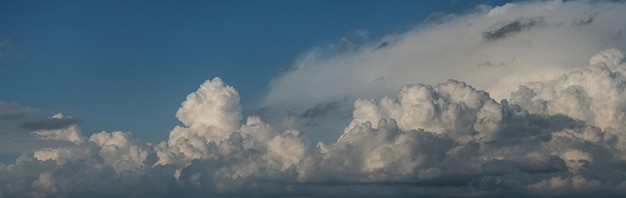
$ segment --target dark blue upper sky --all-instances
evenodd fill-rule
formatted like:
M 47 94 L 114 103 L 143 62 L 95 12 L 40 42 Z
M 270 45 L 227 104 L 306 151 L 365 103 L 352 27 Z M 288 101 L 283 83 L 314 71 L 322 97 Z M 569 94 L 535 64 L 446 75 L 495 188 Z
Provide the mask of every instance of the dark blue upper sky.
M 186 1 L 182 2 L 148 1 L 0 1 L 0 39 L 10 44 L 14 56 L 0 62 L 0 100 L 15 102 L 42 110 L 42 117 L 59 112 L 85 120 L 81 125 L 85 133 L 117 130 L 130 131 L 149 141 L 163 141 L 176 123 L 175 112 L 188 93 L 192 92 L 205 80 L 218 76 L 239 90 L 245 111 L 255 108 L 254 101 L 262 96 L 269 81 L 278 75 L 300 55 L 313 47 L 336 42 L 349 32 L 366 31 L 371 39 L 375 39 L 390 33 L 402 32 L 416 25 L 435 12 L 457 13 L 469 10 L 479 3 L 494 5 L 503 3 L 498 1 L 284 1 Z

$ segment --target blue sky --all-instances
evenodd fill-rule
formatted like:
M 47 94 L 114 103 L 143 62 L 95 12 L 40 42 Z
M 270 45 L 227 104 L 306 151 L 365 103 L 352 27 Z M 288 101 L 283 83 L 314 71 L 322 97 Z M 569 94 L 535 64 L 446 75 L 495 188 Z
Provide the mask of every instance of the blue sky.
M 606 0 L 484 1 L 457 0 L 429 1 L 188 1 L 180 2 L 150 1 L 0 1 L 0 197 L 307 197 L 625 197 L 626 191 L 626 25 L 626 2 Z
M 255 99 L 262 97 L 270 80 L 276 77 L 302 54 L 315 47 L 339 42 L 340 38 L 351 32 L 366 31 L 371 40 L 392 33 L 402 32 L 418 24 L 430 15 L 437 12 L 456 13 L 472 9 L 478 2 L 458 1 L 204 1 L 194 1 L 176 4 L 165 1 L 91 1 L 59 2 L 3 1 L 0 7 L 0 38 L 9 41 L 16 56 L 0 65 L 0 99 L 43 110 L 40 115 L 49 116 L 58 112 L 83 119 L 83 131 L 88 134 L 104 130 L 116 130 L 131 131 L 143 139 L 157 141 L 165 139 L 170 129 L 178 123 L 174 115 L 186 95 L 194 90 L 205 80 L 218 76 L 240 91 L 245 112 L 256 108 Z M 485 4 L 502 4 L 494 1 L 479 1 Z

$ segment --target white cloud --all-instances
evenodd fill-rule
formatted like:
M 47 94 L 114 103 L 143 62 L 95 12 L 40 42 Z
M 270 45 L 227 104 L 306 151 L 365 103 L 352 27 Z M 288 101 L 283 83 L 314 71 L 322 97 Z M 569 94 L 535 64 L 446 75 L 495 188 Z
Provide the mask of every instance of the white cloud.
M 240 115 L 237 91 L 217 78 L 205 83 L 195 92 L 184 102 L 181 109 L 190 108 L 189 104 L 215 111 L 208 114 L 200 110 L 194 113 L 200 116 L 192 118 L 178 115 L 190 125 L 173 128 L 170 139 L 159 144 L 144 143 L 128 132 L 102 132 L 91 135 L 86 142 L 65 146 L 44 148 L 34 152 L 34 157 L 23 156 L 14 163 L 0 166 L 0 178 L 21 178 L 15 182 L 26 186 L 9 185 L 0 189 L 5 196 L 40 196 L 63 195 L 79 196 L 107 192 L 105 196 L 147 196 L 163 194 L 181 196 L 213 195 L 217 196 L 276 195 L 341 196 L 345 193 L 375 196 L 403 196 L 402 192 L 432 196 L 489 195 L 500 196 L 523 191 L 529 195 L 566 195 L 573 189 L 583 193 L 601 189 L 612 195 L 623 194 L 621 174 L 626 168 L 623 157 L 625 136 L 617 133 L 619 125 L 608 127 L 599 126 L 591 120 L 568 116 L 560 112 L 536 111 L 533 97 L 517 94 L 511 103 L 505 100 L 497 102 L 486 92 L 478 90 L 462 82 L 451 80 L 434 86 L 418 84 L 404 86 L 397 97 L 386 97 L 379 101 L 359 99 L 354 102 L 353 120 L 334 143 L 318 143 L 315 148 L 309 148 L 308 138 L 295 129 L 277 130 L 255 116 L 249 117 L 245 124 L 214 122 L 223 118 L 204 117 L 210 115 Z M 608 71 L 619 71 L 626 66 L 618 51 L 612 50 L 599 53 L 593 60 L 603 57 L 612 57 L 603 62 L 594 61 L 588 69 L 570 73 L 561 78 L 531 84 L 557 85 L 570 75 L 602 73 L 612 75 L 606 82 L 618 83 L 625 75 Z M 569 89 L 564 86 L 539 86 L 556 92 Z M 579 81 L 576 86 L 594 86 L 595 80 Z M 557 107 L 576 113 L 587 109 Z M 593 100 L 589 100 L 590 104 L 578 103 L 573 104 L 593 107 Z M 331 188 L 344 189 L 337 192 Z M 92 181 L 87 178 L 101 178 Z
M 626 101 L 622 100 L 626 97 L 626 86 L 624 86 L 626 73 L 624 63 L 624 55 L 619 50 L 611 49 L 599 53 L 591 58 L 590 65 L 588 70 L 578 71 L 563 75 L 556 79 L 548 81 L 534 82 L 522 87 L 519 91 L 512 93 L 511 101 L 527 107 L 532 113 L 551 114 L 556 114 L 561 113 L 603 128 L 614 128 L 620 130 L 626 129 L 626 123 L 622 122 L 626 119 L 624 113 L 626 110 Z
M 144 166 L 144 162 L 149 154 L 152 152 L 150 148 L 130 133 L 124 132 L 116 131 L 111 133 L 102 132 L 94 134 L 89 138 L 89 141 L 95 143 L 100 148 L 99 155 L 103 160 L 105 165 L 109 165 L 119 172 L 126 170 L 135 170 Z
M 36 130 L 31 133 L 35 134 L 39 138 L 45 140 L 49 140 L 68 141 L 77 144 L 81 143 L 85 141 L 83 136 L 80 130 L 76 124 L 71 124 L 71 125 L 58 129 L 50 129 Z M 61 120 L 64 118 L 63 114 L 59 113 L 52 116 L 49 120 Z
M 286 74 L 275 82 L 265 101 L 270 105 L 283 102 L 302 108 L 301 117 L 316 118 L 348 110 L 352 112 L 347 125 L 335 141 L 315 143 L 311 135 L 301 132 L 291 116 L 278 118 L 286 121 L 284 127 L 263 121 L 267 116 L 249 116 L 243 124 L 238 92 L 218 78 L 205 82 L 183 102 L 176 115 L 183 125 L 172 128 L 169 139 L 157 144 L 143 142 L 128 132 L 100 132 L 85 138 L 74 121 L 31 124 L 50 129 L 32 132 L 38 137 L 58 144 L 40 145 L 32 155 L 22 155 L 13 163 L 0 163 L 0 185 L 0 197 L 83 197 L 87 196 L 122 197 L 274 196 L 333 197 L 343 196 L 378 197 L 426 196 L 431 197 L 468 196 L 473 197 L 589 195 L 598 192 L 608 196 L 624 195 L 626 191 L 623 179 L 626 173 L 625 94 L 626 66 L 622 52 L 616 49 L 602 51 L 593 57 L 590 53 L 604 47 L 624 48 L 624 39 L 607 37 L 626 24 L 620 20 L 624 3 L 556 2 L 513 3 L 491 9 L 485 8 L 469 15 L 450 16 L 450 20 L 420 28 L 395 37 L 382 49 L 367 45 L 357 50 L 319 59 L 311 55 L 299 63 L 299 69 Z M 0 122 L 12 117 L 24 109 L 0 102 Z M 583 56 L 592 57 L 588 68 L 580 67 L 587 63 Z M 320 118 L 319 124 L 338 124 Z M 503 101 L 505 91 L 514 92 Z M 484 37 L 485 30 L 491 27 L 489 36 Z M 401 88 L 397 94 L 389 90 Z M 18 129 L 22 121 L 12 125 Z
M 356 98 L 370 98 L 379 99 L 386 95 L 395 95 L 399 87 L 408 84 L 422 83 L 432 85 L 451 79 L 459 80 L 486 91 L 497 100 L 508 98 L 510 93 L 519 85 L 553 78 L 568 72 L 584 68 L 589 57 L 598 52 L 609 48 L 626 49 L 626 39 L 621 35 L 626 24 L 622 10 L 626 9 L 624 2 L 555 1 L 527 2 L 510 3 L 496 8 L 480 7 L 470 14 L 445 16 L 443 21 L 436 23 L 425 23 L 414 29 L 400 34 L 389 36 L 380 40 L 369 41 L 355 49 L 336 52 L 337 49 L 315 48 L 294 64 L 292 69 L 274 80 L 270 86 L 270 90 L 263 100 L 267 114 L 283 116 L 298 115 L 320 104 L 348 99 L 346 103 L 341 103 L 343 108 L 349 108 Z M 319 133 L 332 137 L 337 134 L 323 134 L 327 128 L 308 130 L 304 133 Z M 344 122 L 337 122 L 331 130 L 339 129 L 350 119 L 344 118 Z M 591 21 L 585 24 L 574 23 L 583 19 Z M 307 123 L 309 118 L 301 118 L 303 123 Z M 270 120 L 273 125 L 281 120 Z M 326 141 L 333 138 L 326 137 L 320 139 Z
M 171 155 L 183 154 L 186 161 L 194 159 L 206 159 L 212 157 L 205 151 L 209 150 L 210 142 L 218 143 L 223 140 L 228 139 L 231 133 L 235 130 L 239 128 L 241 119 L 241 107 L 239 103 L 239 94 L 233 87 L 225 85 L 219 77 L 202 84 L 198 90 L 188 95 L 186 99 L 175 115 L 186 127 L 176 126 L 171 132 L 167 145 L 162 146 L 163 151 L 158 153 L 162 163 L 168 163 L 167 161 Z

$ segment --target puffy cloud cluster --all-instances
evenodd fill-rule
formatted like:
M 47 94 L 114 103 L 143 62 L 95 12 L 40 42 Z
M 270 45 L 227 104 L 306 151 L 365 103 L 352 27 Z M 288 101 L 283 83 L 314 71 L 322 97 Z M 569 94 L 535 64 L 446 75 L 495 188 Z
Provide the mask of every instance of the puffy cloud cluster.
M 586 194 L 600 192 L 610 195 L 626 194 L 626 184 L 622 179 L 626 174 L 624 120 L 621 100 L 606 100 L 622 93 L 625 65 L 623 56 L 619 50 L 606 50 L 593 57 L 588 69 L 570 73 L 553 80 L 531 83 L 512 93 L 511 102 L 504 100 L 497 102 L 485 92 L 459 81 L 451 80 L 436 85 L 414 84 L 404 86 L 397 97 L 385 97 L 381 100 L 361 99 L 354 101 L 353 119 L 336 142 L 309 146 L 309 140 L 296 129 L 277 129 L 255 116 L 248 117 L 242 125 L 238 92 L 218 78 L 205 82 L 197 91 L 190 94 L 176 114 L 185 126 L 177 126 L 170 132 L 170 139 L 159 144 L 144 143 L 128 132 L 100 132 L 84 138 L 75 124 L 60 129 L 36 130 L 37 137 L 72 143 L 61 146 L 41 148 L 33 156 L 23 155 L 13 163 L 0 165 L 0 182 L 12 183 L 0 188 L 1 196 L 83 196 L 90 195 L 113 196 L 253 196 L 342 196 L 346 195 L 391 196 L 423 195 L 432 196 L 500 196 L 514 194 L 556 196 L 569 196 L 571 192 Z M 579 96 L 567 98 L 570 93 L 603 92 L 587 98 Z M 581 116 L 588 114 L 604 116 L 602 120 Z M 582 76 L 587 79 L 567 80 Z M 571 85 L 579 91 L 571 92 Z M 59 113 L 54 119 L 64 118 Z M 599 111 L 607 107 L 609 112 Z
M 357 100 L 355 103 L 354 118 L 349 127 L 364 122 L 376 123 L 381 119 L 393 119 L 397 121 L 400 129 L 405 131 L 423 129 L 439 134 L 445 134 L 463 142 L 468 142 L 477 139 L 488 138 L 498 129 L 498 125 L 502 119 L 501 108 L 486 92 L 477 90 L 461 82 L 451 80 L 435 87 L 420 84 L 404 86 L 401 90 L 398 100 L 386 96 L 377 104 L 371 100 Z M 377 127 L 374 123 L 373 127 Z
M 361 90 L 350 94 L 364 93 L 362 97 L 352 99 L 320 98 L 306 98 L 298 92 L 293 93 L 305 101 L 324 101 L 296 114 L 301 117 L 287 117 L 281 126 L 262 121 L 270 118 L 255 115 L 243 118 L 238 91 L 217 78 L 205 82 L 183 102 L 176 115 L 183 125 L 172 128 L 168 140 L 158 143 L 143 142 L 128 131 L 101 132 L 85 137 L 77 125 L 78 120 L 58 114 L 46 120 L 19 120 L 25 124 L 0 125 L 0 129 L 12 129 L 1 135 L 23 133 L 34 141 L 55 143 L 41 145 L 31 154 L 20 155 L 13 163 L 0 163 L 0 197 L 220 197 L 233 196 L 256 197 L 337 197 L 344 196 L 367 197 L 406 197 L 411 196 L 446 197 L 557 196 L 569 197 L 597 195 L 618 197 L 626 194 L 626 94 L 626 65 L 622 51 L 610 48 L 593 56 L 588 67 L 548 79 L 509 86 L 510 97 L 496 100 L 490 93 L 470 86 L 472 79 L 450 80 L 434 85 L 428 83 L 403 85 L 397 94 L 379 98 L 367 93 L 367 89 L 387 88 L 363 84 Z M 519 41 L 530 38 L 525 36 L 553 31 L 545 28 L 566 29 L 588 27 L 601 28 L 616 14 L 615 7 L 624 7 L 623 3 L 551 2 L 511 4 L 481 11 L 407 34 L 377 52 L 353 53 L 357 57 L 372 61 L 371 53 L 381 56 L 433 52 L 413 50 L 413 38 L 422 42 L 425 37 L 415 35 L 453 32 L 466 25 L 482 27 L 486 24 L 497 24 L 487 31 L 469 32 L 488 40 L 481 44 L 496 48 L 505 47 L 494 43 Z M 301 132 L 293 119 L 314 118 L 323 126 L 327 120 L 318 118 L 343 112 L 347 109 L 352 113 L 342 133 L 331 142 L 318 142 Z M 0 122 L 31 114 L 29 108 L 22 108 L 10 103 L 0 102 Z M 364 71 L 372 75 L 389 68 L 368 70 L 347 66 L 340 69 L 342 75 L 362 75 Z M 546 65 L 527 65 L 529 71 L 546 66 L 546 72 L 561 60 L 547 58 Z M 339 67 L 357 59 L 340 57 L 329 62 Z M 544 16 L 539 18 L 517 17 L 518 12 Z M 291 72 L 310 72 L 314 78 L 317 74 L 306 66 Z M 605 9 L 602 13 L 590 14 L 579 11 Z M 458 46 L 469 49 L 473 47 L 461 40 Z M 328 68 L 314 68 L 324 74 Z M 406 76 L 417 74 L 408 68 Z M 399 67 L 407 62 L 391 62 Z M 315 94 L 315 89 L 301 88 Z M 273 91 L 267 98 L 277 97 Z M 453 56 L 457 52 L 443 51 Z M 490 83 L 502 83 L 504 78 Z M 519 61 L 529 57 L 520 55 Z M 384 65 L 388 62 L 373 62 Z
M 305 54 L 284 74 L 274 80 L 261 104 L 275 111 L 263 112 L 282 119 L 283 115 L 299 117 L 295 125 L 305 126 L 312 120 L 320 120 L 328 125 L 339 118 L 344 121 L 335 123 L 333 129 L 342 128 L 351 119 L 340 112 L 350 109 L 355 99 L 362 98 L 380 99 L 388 95 L 396 95 L 398 88 L 406 84 L 422 83 L 432 85 L 451 79 L 465 82 L 479 89 L 488 91 L 495 100 L 506 99 L 514 87 L 531 82 L 551 79 L 574 70 L 584 69 L 589 57 L 600 51 L 611 48 L 626 49 L 626 42 L 623 32 L 626 23 L 623 12 L 626 8 L 624 2 L 605 1 L 522 1 L 495 7 L 478 7 L 466 14 L 435 15 L 414 29 L 385 37 L 380 40 L 365 41 L 349 49 L 316 48 Z M 323 117 L 311 118 L 303 115 L 308 110 L 335 101 L 342 101 L 337 109 L 342 110 Z M 332 141 L 336 133 L 325 132 L 329 127 L 321 129 L 303 129 L 304 133 L 320 134 L 317 140 Z M 273 124 L 281 120 L 267 120 Z
M 338 180 L 355 177 L 355 181 L 368 182 L 412 182 L 416 185 L 433 178 L 450 181 L 438 184 L 445 185 L 454 185 L 454 179 L 466 178 L 462 186 L 473 186 L 480 189 L 507 188 L 557 189 L 562 188 L 592 189 L 602 187 L 615 190 L 621 185 L 623 172 L 621 168 L 623 148 L 623 130 L 607 129 L 594 123 L 561 113 L 536 113 L 526 109 L 533 100 L 529 96 L 526 101 L 517 97 L 515 104 L 504 100 L 498 103 L 487 94 L 461 82 L 452 80 L 435 86 L 416 84 L 403 87 L 398 98 L 385 97 L 379 102 L 371 100 L 359 100 L 355 102 L 354 119 L 334 145 L 318 144 L 320 155 L 314 161 L 313 170 L 325 167 L 324 163 L 334 163 L 330 171 Z M 577 83 L 591 86 L 601 80 L 619 84 L 624 74 L 615 74 L 610 77 L 599 75 Z M 623 59 L 617 50 L 602 51 L 598 56 L 613 54 L 604 64 L 613 64 L 615 68 L 624 68 Z M 621 114 L 606 115 L 605 120 L 621 120 L 620 125 L 625 121 Z M 591 69 L 570 74 L 599 72 L 594 68 L 604 63 L 592 64 Z M 561 91 L 569 88 L 559 87 L 551 90 Z M 325 174 L 313 174 L 328 179 Z
M 208 81 L 201 85 L 197 91 L 189 95 L 178 111 L 176 115 L 179 119 L 186 127 L 177 126 L 170 134 L 167 144 L 162 144 L 163 151 L 158 153 L 162 161 L 158 163 L 168 163 L 169 156 L 180 156 L 177 154 L 182 154 L 187 162 L 193 159 L 206 159 L 210 157 L 210 153 L 207 152 L 210 142 L 218 142 L 230 138 L 231 132 L 238 128 L 241 118 L 241 108 L 239 102 L 239 96 L 237 92 L 233 87 L 225 86 L 221 79 L 217 78 L 212 81 Z
M 626 73 L 623 60 L 625 55 L 619 50 L 613 49 L 600 52 L 591 58 L 590 65 L 587 70 L 573 72 L 562 76 L 556 79 L 548 81 L 536 82 L 520 87 L 519 91 L 512 93 L 511 101 L 527 107 L 531 112 L 541 114 L 563 114 L 603 128 L 613 128 L 618 130 L 622 130 L 626 129 L 625 117 L 626 103 L 624 100 L 626 93 L 625 79 Z

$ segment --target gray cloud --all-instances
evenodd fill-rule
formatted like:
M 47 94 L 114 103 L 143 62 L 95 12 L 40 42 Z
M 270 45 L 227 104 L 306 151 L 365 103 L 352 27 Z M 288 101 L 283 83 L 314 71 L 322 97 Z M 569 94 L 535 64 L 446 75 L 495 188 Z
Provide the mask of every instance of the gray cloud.
M 335 119 L 348 119 L 352 116 L 350 110 L 345 108 L 348 101 L 347 99 L 342 99 L 344 100 L 340 100 L 326 103 L 318 104 L 311 108 L 304 110 L 300 115 L 298 119 L 302 119 L 304 122 L 304 126 L 313 127 L 319 126 L 323 124 L 328 122 L 327 118 L 332 117 Z
M 596 17 L 597 13 L 594 14 L 589 16 L 585 18 L 575 19 L 572 23 L 572 25 L 576 26 L 580 26 L 587 25 L 593 23 L 594 17 Z
M 66 128 L 72 125 L 82 122 L 82 120 L 77 118 L 47 118 L 47 119 L 31 121 L 26 122 L 21 124 L 20 127 L 31 130 L 48 130 L 61 129 Z
M 532 28 L 533 27 L 538 25 L 545 24 L 544 17 L 535 17 L 525 18 L 521 17 L 512 21 L 505 21 L 499 22 L 493 25 L 483 32 L 483 38 L 489 41 L 493 41 L 501 39 L 511 35 L 513 35 Z
M 567 168 L 566 163 L 560 157 L 556 156 L 542 156 L 542 159 L 535 160 L 522 157 L 518 158 L 512 157 L 514 159 L 501 160 L 497 160 L 491 161 L 485 164 L 485 166 L 495 170 L 499 168 L 508 169 L 513 167 L 518 169 L 523 172 L 530 174 L 541 174 L 561 172 L 566 172 Z
M 331 102 L 317 105 L 312 108 L 305 110 L 301 115 L 301 117 L 308 118 L 313 118 L 323 116 L 325 116 L 330 113 L 335 112 L 341 107 L 340 104 L 341 101 L 334 101 L 336 102 Z

